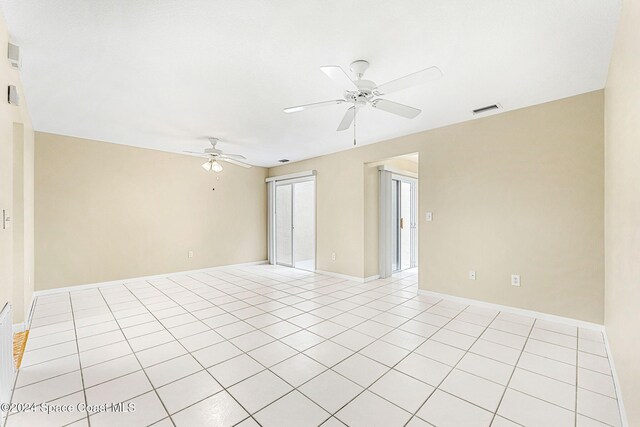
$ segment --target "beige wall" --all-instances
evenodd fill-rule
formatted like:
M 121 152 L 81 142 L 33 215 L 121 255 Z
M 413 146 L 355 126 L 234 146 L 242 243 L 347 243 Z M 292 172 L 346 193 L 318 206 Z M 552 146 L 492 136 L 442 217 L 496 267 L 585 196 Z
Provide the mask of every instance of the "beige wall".
M 11 67 L 6 59 L 9 36 L 2 14 L 0 14 L 0 86 L 6 98 L 7 85 L 16 85 L 20 98 L 20 106 L 14 106 L 7 103 L 5 98 L 0 102 L 0 214 L 5 209 L 12 220 L 8 229 L 3 230 L 0 223 L 0 308 L 8 301 L 13 305 L 13 323 L 23 322 L 30 306 L 33 293 L 33 177 L 33 131 L 27 109 L 25 95 L 22 89 L 19 72 Z
M 637 31 L 640 26 L 640 1 L 624 1 L 605 93 L 605 124 L 606 132 L 605 155 L 605 251 L 606 255 L 605 284 L 605 324 L 622 389 L 622 393 L 630 426 L 640 425 L 640 367 L 637 360 L 640 350 L 640 249 L 640 38 Z
M 591 93 L 424 132 L 270 169 L 270 176 L 312 169 L 317 169 L 317 261 L 318 269 L 365 278 L 371 271 L 365 268 L 365 182 L 364 164 L 408 153 L 419 152 L 419 276 L 420 288 L 600 323 L 603 319 L 604 268 L 603 237 L 604 210 L 603 191 L 603 91 Z M 522 287 L 510 286 L 510 274 L 521 274 Z M 477 271 L 477 281 L 469 281 L 466 276 L 471 268 Z M 422 221 L 427 210 L 435 213 L 433 222 Z M 331 252 L 336 252 L 336 261 L 331 260 Z
M 68 286 L 262 260 L 266 259 L 266 169 L 257 167 L 246 169 L 226 163 L 220 175 L 204 171 L 200 166 L 203 160 L 189 156 L 36 132 L 35 203 L 36 243 L 36 290 Z M 195 251 L 192 260 L 187 255 L 190 250 Z

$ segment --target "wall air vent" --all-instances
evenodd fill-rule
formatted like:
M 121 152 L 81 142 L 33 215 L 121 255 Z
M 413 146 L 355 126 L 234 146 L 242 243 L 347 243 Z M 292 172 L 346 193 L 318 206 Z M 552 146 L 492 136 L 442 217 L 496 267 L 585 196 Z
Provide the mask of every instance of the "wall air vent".
M 289 162 L 289 159 L 281 159 L 277 161 L 281 163 L 285 163 Z
M 8 59 L 12 68 L 20 70 L 21 66 L 20 53 L 20 47 L 11 43 L 8 43 L 8 49 L 7 53 L 8 55 Z
M 500 104 L 495 104 L 491 105 L 472 110 L 472 113 L 475 115 L 484 113 L 502 108 Z
M 19 97 L 18 92 L 16 86 L 12 85 L 9 85 L 7 94 L 8 96 L 7 100 L 9 104 L 16 106 L 20 105 L 19 104 Z

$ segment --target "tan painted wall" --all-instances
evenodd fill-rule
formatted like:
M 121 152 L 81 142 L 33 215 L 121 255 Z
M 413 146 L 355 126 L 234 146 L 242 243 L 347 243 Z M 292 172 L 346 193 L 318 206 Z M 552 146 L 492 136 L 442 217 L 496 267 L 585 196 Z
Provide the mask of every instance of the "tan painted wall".
M 36 132 L 35 202 L 36 238 L 36 290 L 68 286 L 262 260 L 266 259 L 266 169 L 257 167 L 246 169 L 226 164 L 219 175 L 204 171 L 200 166 L 203 160 L 189 156 Z M 194 250 L 194 258 L 188 259 L 188 250 Z
M 603 114 L 603 91 L 591 93 L 407 136 L 342 152 L 277 167 L 269 170 L 271 176 L 312 169 L 317 169 L 317 250 L 318 269 L 361 277 L 365 277 L 365 202 L 364 164 L 408 153 L 419 152 L 419 219 L 428 211 L 434 212 L 434 221 L 419 223 L 419 278 L 420 288 L 595 322 L 603 323 L 604 265 Z M 522 275 L 522 287 L 510 287 L 510 274 Z M 469 269 L 477 270 L 477 280 L 471 283 L 466 277 Z M 336 261 L 331 261 L 331 252 L 336 252 Z
M 605 125 L 606 131 L 605 154 L 605 267 L 605 324 L 621 386 L 630 427 L 640 425 L 640 366 L 637 361 L 640 350 L 640 217 L 640 38 L 637 31 L 640 26 L 640 1 L 624 1 L 605 93 Z
M 20 98 L 20 106 L 13 106 L 7 103 L 5 97 L 0 104 L 0 214 L 4 208 L 12 219 L 9 229 L 3 230 L 0 223 L 0 308 L 8 301 L 13 305 L 13 323 L 23 322 L 31 303 L 33 292 L 33 260 L 34 256 L 33 231 L 33 132 L 20 79 L 19 72 L 11 67 L 6 59 L 9 36 L 2 14 L 0 14 L 0 86 L 6 98 L 6 87 L 11 84 L 17 87 Z

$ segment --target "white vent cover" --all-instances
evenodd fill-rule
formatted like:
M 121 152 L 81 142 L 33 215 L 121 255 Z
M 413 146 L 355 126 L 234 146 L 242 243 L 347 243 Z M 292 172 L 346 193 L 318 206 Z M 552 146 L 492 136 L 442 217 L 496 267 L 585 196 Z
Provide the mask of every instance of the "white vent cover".
M 8 103 L 12 105 L 18 106 L 19 104 L 19 97 L 18 92 L 16 86 L 12 85 L 8 85 Z
M 20 47 L 11 43 L 8 43 L 8 58 L 9 62 L 13 69 L 18 69 L 18 71 L 21 67 L 20 54 Z

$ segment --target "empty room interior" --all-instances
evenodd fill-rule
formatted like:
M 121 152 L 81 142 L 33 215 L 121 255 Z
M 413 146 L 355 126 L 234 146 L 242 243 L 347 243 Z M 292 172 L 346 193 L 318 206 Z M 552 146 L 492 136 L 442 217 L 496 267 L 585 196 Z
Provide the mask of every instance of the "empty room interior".
M 391 427 L 640 426 L 640 163 L 640 0 L 452 0 L 242 0 L 182 1 L 0 0 L 0 133 L 0 426 L 68 426 Z

